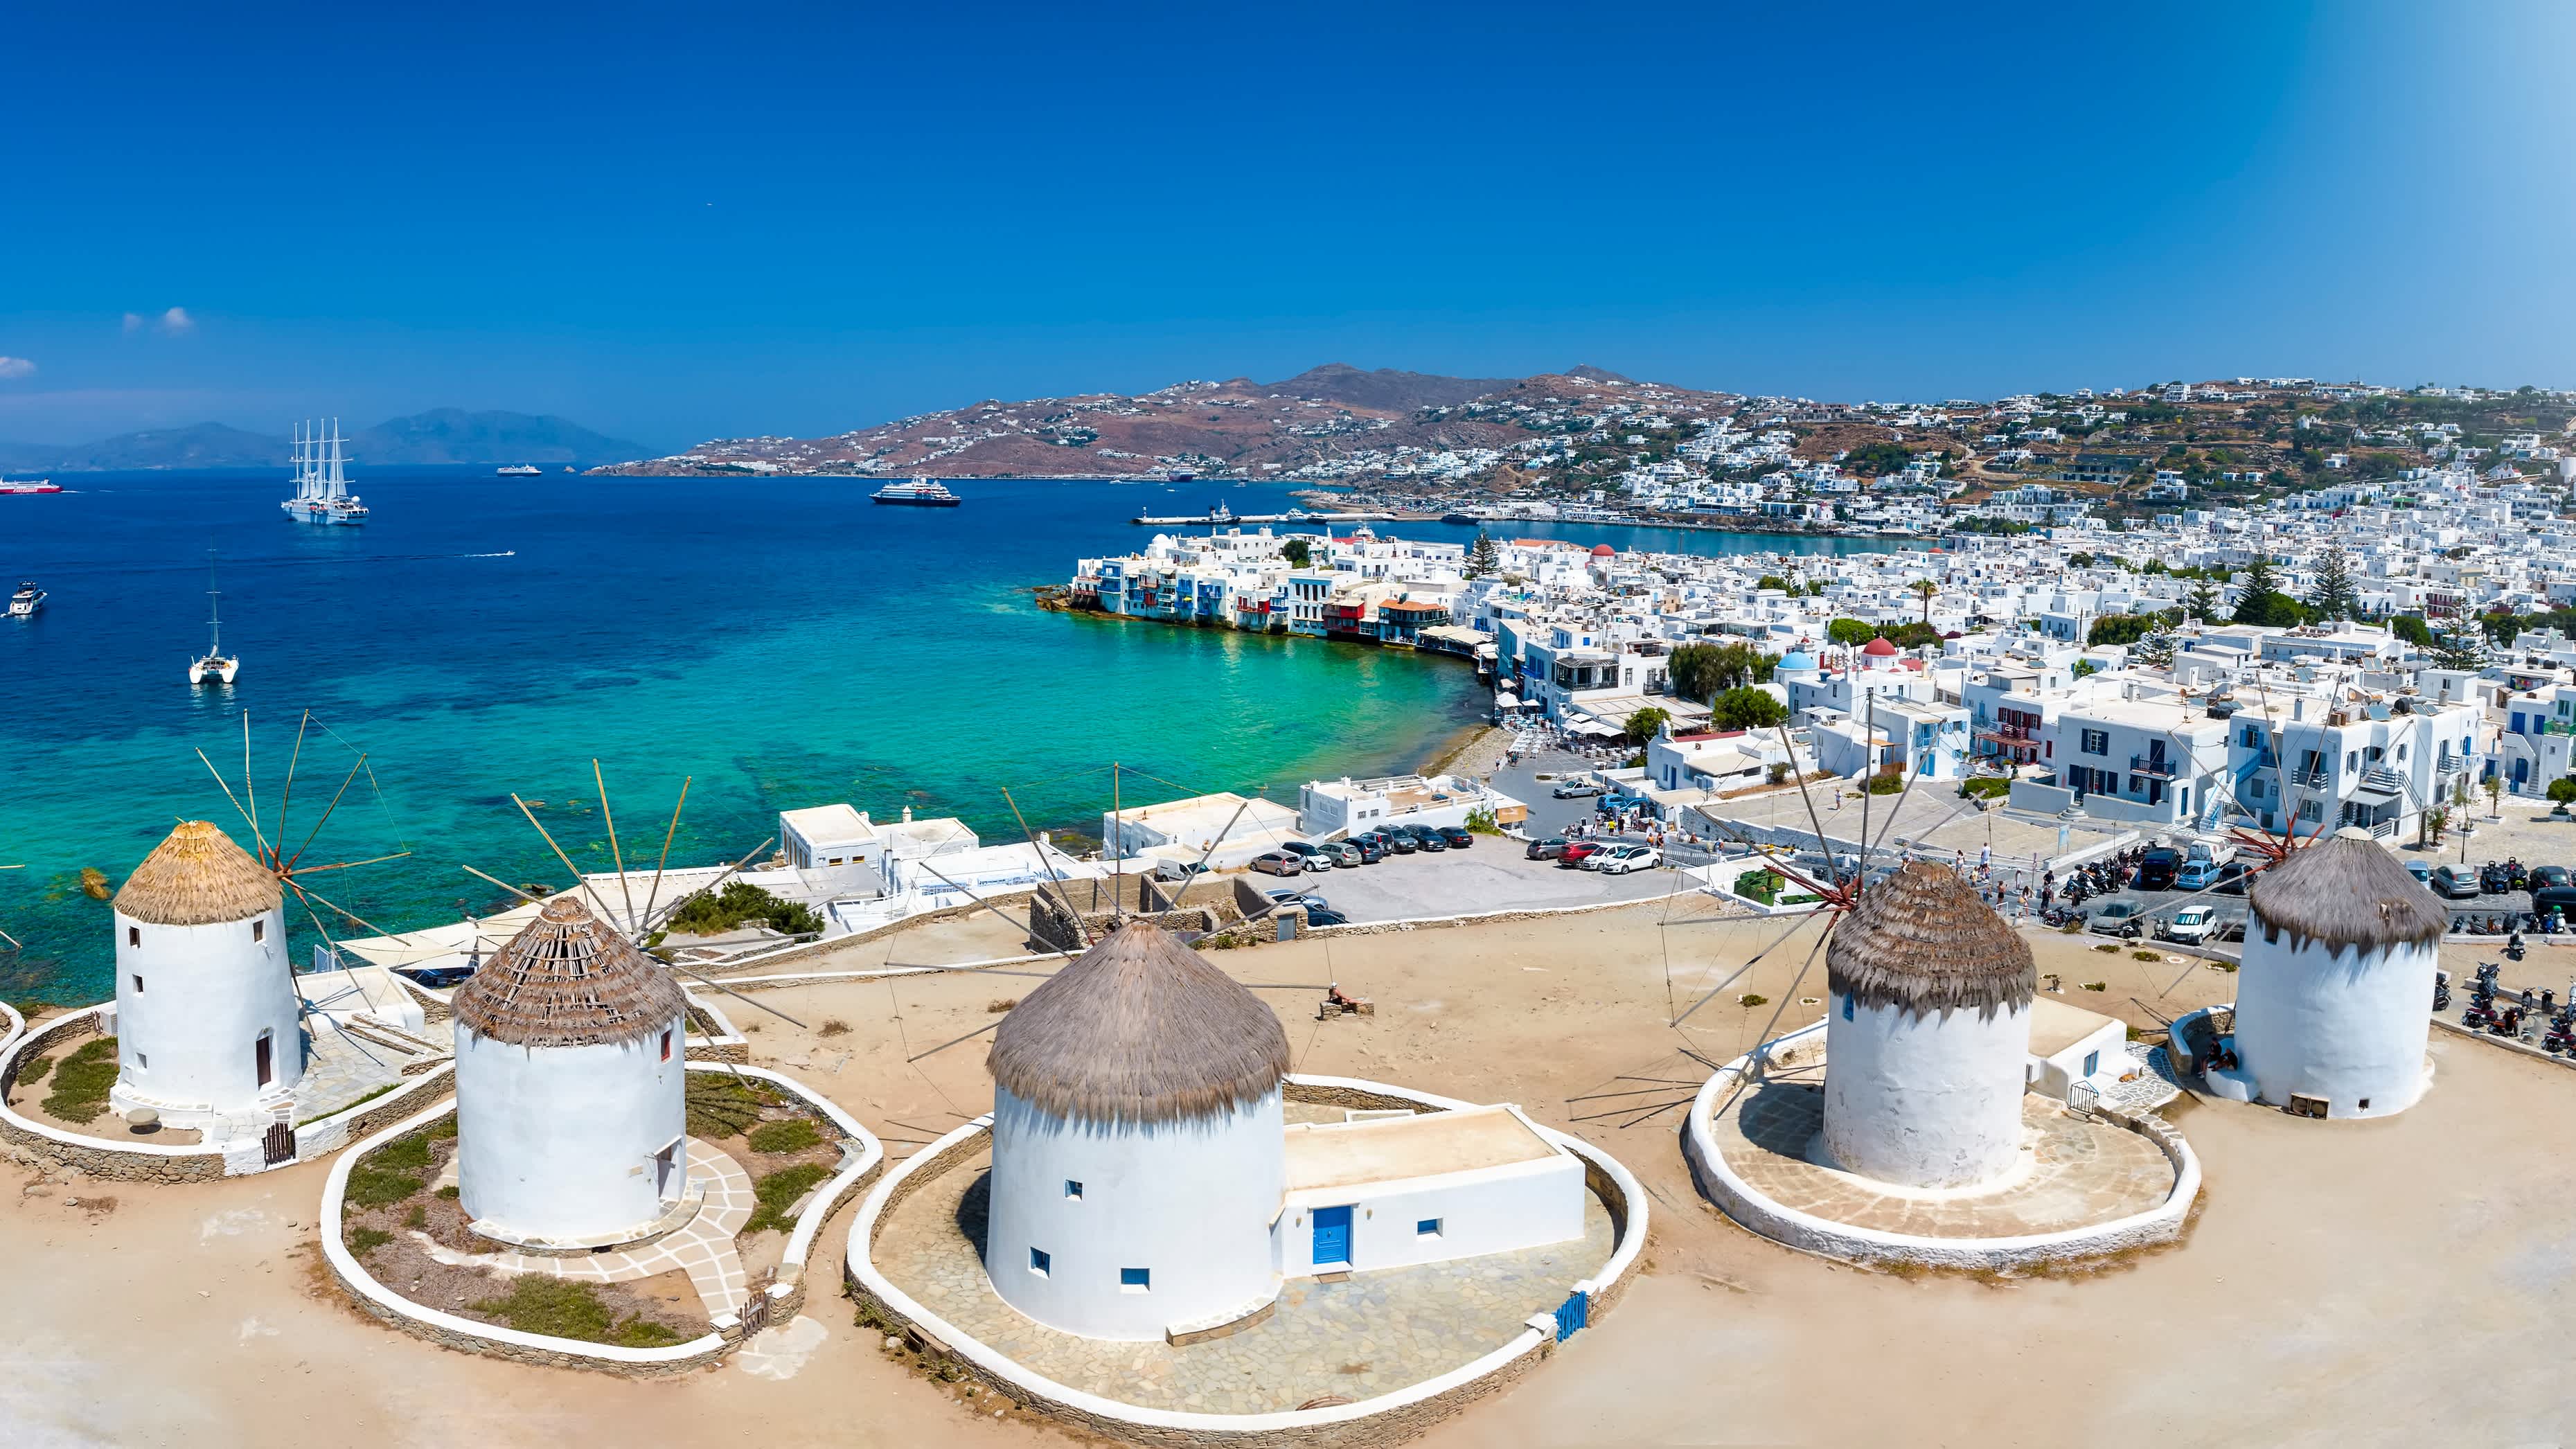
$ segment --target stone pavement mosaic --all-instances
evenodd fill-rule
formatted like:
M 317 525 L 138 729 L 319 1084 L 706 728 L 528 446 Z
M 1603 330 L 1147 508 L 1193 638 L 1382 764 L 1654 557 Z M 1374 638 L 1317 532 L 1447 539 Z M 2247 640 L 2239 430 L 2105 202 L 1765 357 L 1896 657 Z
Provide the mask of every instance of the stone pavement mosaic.
M 473 1265 L 513 1274 L 539 1274 L 586 1282 L 618 1282 L 647 1278 L 676 1269 L 685 1271 L 709 1315 L 738 1312 L 748 1295 L 748 1274 L 734 1240 L 756 1207 L 751 1176 L 726 1153 L 695 1139 L 689 1139 L 689 1158 L 693 1183 L 704 1187 L 704 1206 L 687 1225 L 651 1243 L 630 1250 L 563 1257 L 510 1252 L 466 1253 L 442 1246 L 416 1230 L 412 1235 L 435 1261 L 452 1266 Z M 454 1184 L 455 1158 L 452 1154 L 435 1187 Z
M 1394 1391 L 1462 1366 L 1511 1341 L 1533 1313 L 1556 1310 L 1577 1283 L 1608 1261 L 1615 1235 L 1607 1208 L 1587 1192 L 1585 1237 L 1545 1247 L 1454 1262 L 1358 1273 L 1339 1283 L 1289 1280 L 1270 1319 L 1232 1336 L 1177 1349 L 1165 1343 L 1085 1340 L 1040 1326 L 1009 1307 L 989 1288 L 981 1258 L 989 1177 L 987 1156 L 937 1177 L 899 1205 L 882 1225 L 872 1258 L 879 1270 L 906 1293 L 966 1333 L 1049 1379 L 1136 1406 L 1213 1413 L 1286 1411 L 1327 1396 L 1356 1400 Z
M 384 1087 L 401 1084 L 403 1067 L 431 1057 L 355 1036 L 318 1013 L 308 1018 L 305 1033 L 306 1066 L 292 1093 L 291 1120 L 300 1123 L 340 1111 Z M 199 1130 L 206 1144 L 259 1138 L 277 1118 L 274 1112 L 261 1110 L 226 1114 Z
M 1824 1092 L 1818 1081 L 1771 1081 L 1743 1094 L 1713 1124 L 1715 1140 L 1728 1166 L 1754 1190 L 1787 1208 L 1849 1226 L 1934 1238 L 1988 1238 L 2055 1232 L 2103 1223 L 2152 1209 L 2168 1200 L 2175 1185 L 2175 1169 L 2152 1140 L 2113 1124 L 2071 1114 L 2056 1100 L 2033 1092 L 2022 1099 L 2025 1144 L 2036 1156 L 2032 1172 L 1991 1193 L 1915 1198 L 1862 1177 L 1815 1164 L 1806 1157 L 1822 1128 Z

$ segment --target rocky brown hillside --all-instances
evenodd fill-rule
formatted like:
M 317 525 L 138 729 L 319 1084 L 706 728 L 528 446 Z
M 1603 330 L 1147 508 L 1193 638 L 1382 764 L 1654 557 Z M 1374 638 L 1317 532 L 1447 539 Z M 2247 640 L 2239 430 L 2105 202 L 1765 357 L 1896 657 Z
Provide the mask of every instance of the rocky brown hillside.
M 675 456 L 622 464 L 597 471 L 628 474 L 716 474 L 730 471 L 959 476 L 1132 476 L 1177 470 L 1267 478 L 1359 451 L 1500 449 L 1550 430 L 1530 416 L 1560 402 L 1636 385 L 1593 367 L 1520 379 L 1469 379 L 1328 364 L 1280 381 L 1189 381 L 1139 396 L 1100 394 L 981 403 L 815 439 L 765 437 L 713 440 Z M 1721 417 L 1737 400 L 1721 394 L 1639 387 L 1667 412 Z

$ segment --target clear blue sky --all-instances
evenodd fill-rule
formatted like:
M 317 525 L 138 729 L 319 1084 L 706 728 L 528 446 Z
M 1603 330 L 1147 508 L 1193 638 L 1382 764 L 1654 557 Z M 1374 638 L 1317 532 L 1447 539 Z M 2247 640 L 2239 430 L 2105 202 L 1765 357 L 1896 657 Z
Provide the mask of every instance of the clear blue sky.
M 728 434 L 825 432 L 977 399 L 1292 372 L 1325 360 L 1487 376 L 1591 363 L 1690 385 L 1839 397 L 1951 396 L 2241 373 L 2576 385 L 2576 5 L 2491 3 L 2072 7 L 1232 6 L 114 6 L 33 0 L 0 11 L 8 84 L 0 141 L 0 358 L 0 438 L 54 442 L 209 418 L 272 431 L 319 411 L 364 422 L 438 404 L 551 411 L 657 446 Z

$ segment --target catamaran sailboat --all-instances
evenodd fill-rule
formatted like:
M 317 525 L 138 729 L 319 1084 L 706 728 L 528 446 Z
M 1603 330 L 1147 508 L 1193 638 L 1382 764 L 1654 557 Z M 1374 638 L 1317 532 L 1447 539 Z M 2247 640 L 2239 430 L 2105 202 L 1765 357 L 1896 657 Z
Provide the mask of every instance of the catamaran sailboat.
M 357 525 L 365 523 L 369 511 L 358 498 L 347 491 L 342 446 L 336 419 L 331 422 L 327 437 L 313 424 L 308 423 L 295 435 L 294 466 L 295 496 L 281 502 L 282 511 L 299 522 L 327 525 Z
M 233 683 L 240 667 L 239 656 L 224 656 L 220 649 L 219 592 L 214 588 L 212 554 L 210 549 L 209 573 L 210 577 L 210 648 L 207 654 L 192 661 L 188 669 L 188 680 L 193 687 L 210 681 L 226 685 Z

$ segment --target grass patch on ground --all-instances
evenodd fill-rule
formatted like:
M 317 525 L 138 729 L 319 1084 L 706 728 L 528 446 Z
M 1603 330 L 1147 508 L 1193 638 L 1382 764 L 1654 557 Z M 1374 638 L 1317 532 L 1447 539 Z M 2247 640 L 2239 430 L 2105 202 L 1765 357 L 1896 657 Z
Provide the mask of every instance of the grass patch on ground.
M 33 1059 L 23 1065 L 16 1080 L 18 1085 L 30 1087 L 43 1080 L 53 1067 L 55 1061 L 49 1056 L 41 1056 Z
M 592 1285 L 532 1275 L 516 1278 L 508 1295 L 472 1303 L 472 1310 L 501 1320 L 506 1326 L 517 1331 L 626 1347 L 661 1347 L 684 1342 L 682 1335 L 665 1325 L 635 1315 L 618 1321 L 609 1305 L 602 1301 Z
M 362 1226 L 351 1231 L 347 1238 L 347 1245 L 354 1255 L 363 1257 L 374 1250 L 391 1242 L 394 1236 L 390 1233 L 376 1228 Z
M 832 1171 L 822 1164 L 801 1164 L 780 1169 L 758 1180 L 754 1191 L 759 1205 L 743 1229 L 747 1232 L 768 1229 L 787 1230 L 793 1226 L 793 1220 L 787 1216 L 789 1209 L 807 1192 L 830 1176 Z
M 802 1117 L 764 1123 L 751 1131 L 748 1138 L 749 1145 L 754 1152 L 768 1154 L 781 1154 L 797 1152 L 816 1146 L 821 1140 L 820 1132 L 811 1120 Z
M 344 1197 L 352 1205 L 369 1208 L 391 1205 L 418 1194 L 426 1185 L 426 1174 L 432 1162 L 431 1134 L 427 1129 L 412 1132 L 369 1155 L 351 1170 Z
M 729 1073 L 691 1072 L 686 1083 L 686 1124 L 689 1135 L 707 1140 L 747 1133 L 760 1123 L 764 1099 L 739 1078 Z
M 358 1106 L 394 1091 L 407 1084 L 402 1080 L 383 1084 L 353 1101 L 300 1120 L 295 1125 L 299 1127 L 332 1115 L 351 1110 Z
M 87 1124 L 106 1111 L 109 1093 L 118 1076 L 116 1037 L 98 1037 L 86 1042 L 62 1060 L 53 1076 L 53 1091 L 42 1103 L 43 1110 L 59 1120 Z

